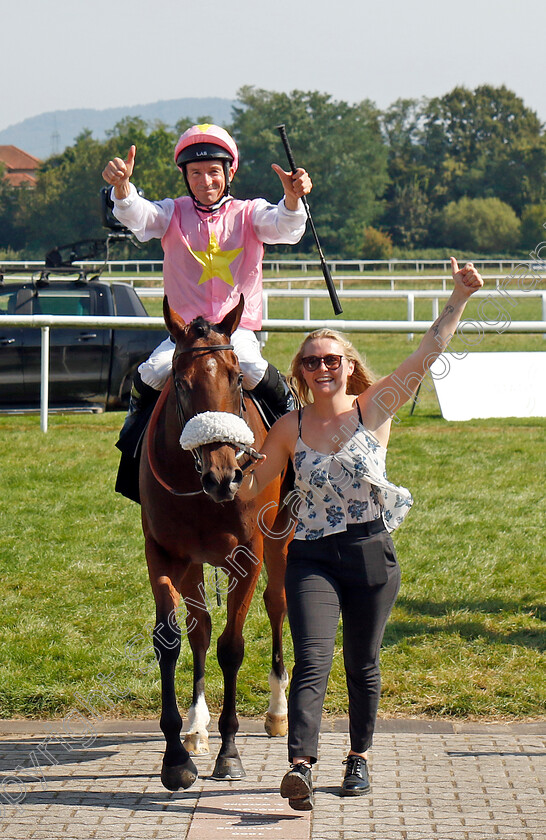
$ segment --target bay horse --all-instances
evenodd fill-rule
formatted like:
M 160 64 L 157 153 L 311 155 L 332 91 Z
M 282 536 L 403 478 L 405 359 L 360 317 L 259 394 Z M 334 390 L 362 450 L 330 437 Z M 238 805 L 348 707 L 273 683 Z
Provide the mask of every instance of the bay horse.
M 286 611 L 284 588 L 286 548 L 291 529 L 287 509 L 280 504 L 284 490 L 282 477 L 271 483 L 260 497 L 245 503 L 235 494 L 243 478 L 237 444 L 217 440 L 189 451 L 181 448 L 181 431 L 206 412 L 221 412 L 244 418 L 253 433 L 258 450 L 267 433 L 255 404 L 243 395 L 241 372 L 229 338 L 240 322 L 244 301 L 242 295 L 238 304 L 216 326 L 199 317 L 188 324 L 170 308 L 166 297 L 163 304 L 165 322 L 175 344 L 171 377 L 161 393 L 144 438 L 139 479 L 146 558 L 157 611 L 152 643 L 160 668 L 162 702 L 160 724 L 166 743 L 161 774 L 162 784 L 171 791 L 191 786 L 198 774 L 190 754 L 208 753 L 207 725 L 210 719 L 205 699 L 205 660 L 211 637 L 211 619 L 204 593 L 203 563 L 218 567 L 228 576 L 226 625 L 217 642 L 217 655 L 224 682 L 223 704 L 218 724 L 222 740 L 212 778 L 237 779 L 246 775 L 234 739 L 239 726 L 236 710 L 236 682 L 244 651 L 243 628 L 264 558 L 268 577 L 264 600 L 272 631 L 272 666 L 269 678 L 271 696 L 265 728 L 269 735 L 286 734 L 287 727 L 285 691 L 288 680 L 283 661 L 282 627 Z M 188 714 L 189 729 L 183 744 L 180 737 L 182 722 L 175 694 L 175 667 L 180 652 L 182 632 L 178 618 L 183 618 L 193 658 L 193 698 Z M 181 597 L 187 613 L 180 617 Z

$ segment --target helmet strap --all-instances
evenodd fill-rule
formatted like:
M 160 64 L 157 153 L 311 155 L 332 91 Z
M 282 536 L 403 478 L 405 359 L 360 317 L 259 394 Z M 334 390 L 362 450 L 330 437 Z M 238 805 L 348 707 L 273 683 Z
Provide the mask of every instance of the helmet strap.
M 230 185 L 229 172 L 232 164 L 233 163 L 227 160 L 222 161 L 224 165 L 225 185 L 224 196 L 230 196 Z
M 204 213 L 208 212 L 212 213 L 218 210 L 225 204 L 234 199 L 231 195 L 223 195 L 220 200 L 213 205 L 203 205 L 193 196 L 191 196 L 195 206 L 197 210 Z

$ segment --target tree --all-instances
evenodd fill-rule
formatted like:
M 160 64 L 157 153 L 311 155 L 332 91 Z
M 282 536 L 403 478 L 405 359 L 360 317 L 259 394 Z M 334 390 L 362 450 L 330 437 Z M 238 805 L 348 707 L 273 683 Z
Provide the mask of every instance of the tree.
M 527 206 L 523 212 L 521 218 L 520 245 L 526 252 L 530 252 L 546 239 L 546 203 Z
M 379 113 L 368 100 L 355 105 L 333 100 L 329 95 L 317 92 L 294 91 L 287 95 L 244 86 L 237 94 L 240 105 L 234 108 L 234 121 L 231 129 L 240 149 L 241 164 L 234 185 L 235 194 L 244 198 L 261 196 L 276 203 L 282 194 L 279 179 L 271 169 L 271 163 L 276 162 L 288 168 L 276 125 L 285 123 L 297 165 L 307 168 L 315 186 L 309 199 L 315 224 L 325 251 L 330 254 L 353 255 L 360 246 L 363 227 L 371 222 L 377 214 L 377 200 L 384 191 L 387 180 L 386 151 L 380 132 Z M 308 232 L 301 245 L 304 250 L 313 248 L 312 235 Z
M 364 228 L 359 256 L 365 259 L 374 260 L 382 260 L 389 259 L 393 252 L 393 245 L 392 240 L 388 234 L 371 226 Z
M 388 149 L 388 169 L 390 181 L 385 194 L 385 209 L 380 221 L 389 231 L 396 245 L 405 248 L 416 248 L 428 245 L 431 240 L 431 227 L 435 211 L 429 192 L 429 185 L 432 171 L 424 156 L 423 139 L 424 112 L 428 101 L 424 99 L 398 99 L 382 116 L 382 128 Z
M 4 178 L 5 168 L 0 162 L 0 250 L 11 251 L 15 252 L 23 248 L 25 243 L 25 233 L 19 219 L 19 206 L 22 199 L 31 187 L 24 185 L 15 187 Z
M 431 231 L 435 213 L 426 191 L 416 178 L 412 181 L 397 183 L 391 191 L 390 199 L 383 217 L 382 222 L 389 230 L 396 245 L 405 248 L 418 248 L 427 245 L 431 240 Z
M 483 85 L 472 91 L 460 86 L 440 98 L 416 100 L 399 99 L 382 116 L 382 129 L 387 144 L 390 184 L 385 195 L 385 211 L 380 222 L 390 231 L 396 244 L 406 247 L 443 245 L 439 237 L 440 227 L 436 224 L 440 211 L 448 204 L 466 196 L 470 198 L 499 198 L 520 214 L 526 205 L 546 200 L 546 136 L 536 113 L 525 106 L 522 100 L 506 88 Z
M 429 171 L 430 193 L 438 207 L 465 195 L 471 197 L 497 197 L 509 204 L 520 214 L 526 203 L 546 199 L 546 139 L 540 122 L 535 112 L 526 107 L 518 96 L 503 86 L 497 88 L 485 84 L 472 91 L 459 86 L 446 95 L 429 100 L 425 109 L 421 140 L 424 160 Z
M 388 169 L 390 181 L 385 196 L 388 202 L 392 197 L 396 188 L 401 189 L 412 183 L 427 185 L 431 170 L 429 162 L 425 160 L 423 146 L 423 134 L 424 116 L 427 103 L 427 99 L 399 99 L 390 106 L 381 116 L 381 127 L 388 151 Z
M 468 251 L 491 253 L 509 252 L 517 247 L 519 243 L 520 223 L 513 209 L 498 198 L 474 199 L 464 197 L 455 202 L 450 202 L 443 211 L 444 238 L 445 246 Z
M 73 146 L 69 147 L 60 155 L 50 157 L 39 170 L 36 188 L 28 190 L 20 209 L 20 217 L 26 231 L 26 249 L 36 256 L 42 256 L 54 246 L 91 238 L 100 238 L 105 235 L 101 225 L 100 202 L 100 190 L 102 186 L 101 172 L 109 152 L 107 144 L 94 139 L 88 130 L 79 135 Z

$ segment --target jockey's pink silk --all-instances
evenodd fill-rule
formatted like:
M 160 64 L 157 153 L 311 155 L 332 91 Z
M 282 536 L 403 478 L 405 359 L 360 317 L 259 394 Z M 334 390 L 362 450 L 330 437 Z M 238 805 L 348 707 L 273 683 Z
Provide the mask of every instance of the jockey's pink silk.
M 252 224 L 253 201 L 230 200 L 214 213 L 204 213 L 197 211 L 190 197 L 181 197 L 174 200 L 175 208 L 168 228 L 162 239 L 164 254 L 164 287 L 170 306 L 188 322 L 200 315 L 214 323 L 219 322 L 238 302 L 240 294 L 244 294 L 245 304 L 240 326 L 252 330 L 260 329 L 262 321 L 262 272 L 263 244 L 257 237 Z

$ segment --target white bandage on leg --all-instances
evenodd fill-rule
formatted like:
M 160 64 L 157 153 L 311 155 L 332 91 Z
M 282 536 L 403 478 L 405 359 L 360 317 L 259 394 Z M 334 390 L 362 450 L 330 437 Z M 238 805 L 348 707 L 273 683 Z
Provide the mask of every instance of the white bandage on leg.
M 175 346 L 170 337 L 162 342 L 152 353 L 148 359 L 139 366 L 138 370 L 144 383 L 157 390 L 161 390 L 166 383 L 172 367 L 172 358 Z
M 243 387 L 247 390 L 252 390 L 262 379 L 268 367 L 268 363 L 261 355 L 259 342 L 253 331 L 240 327 L 231 335 L 231 341 L 233 345 L 235 354 L 237 355 L 243 376 Z

